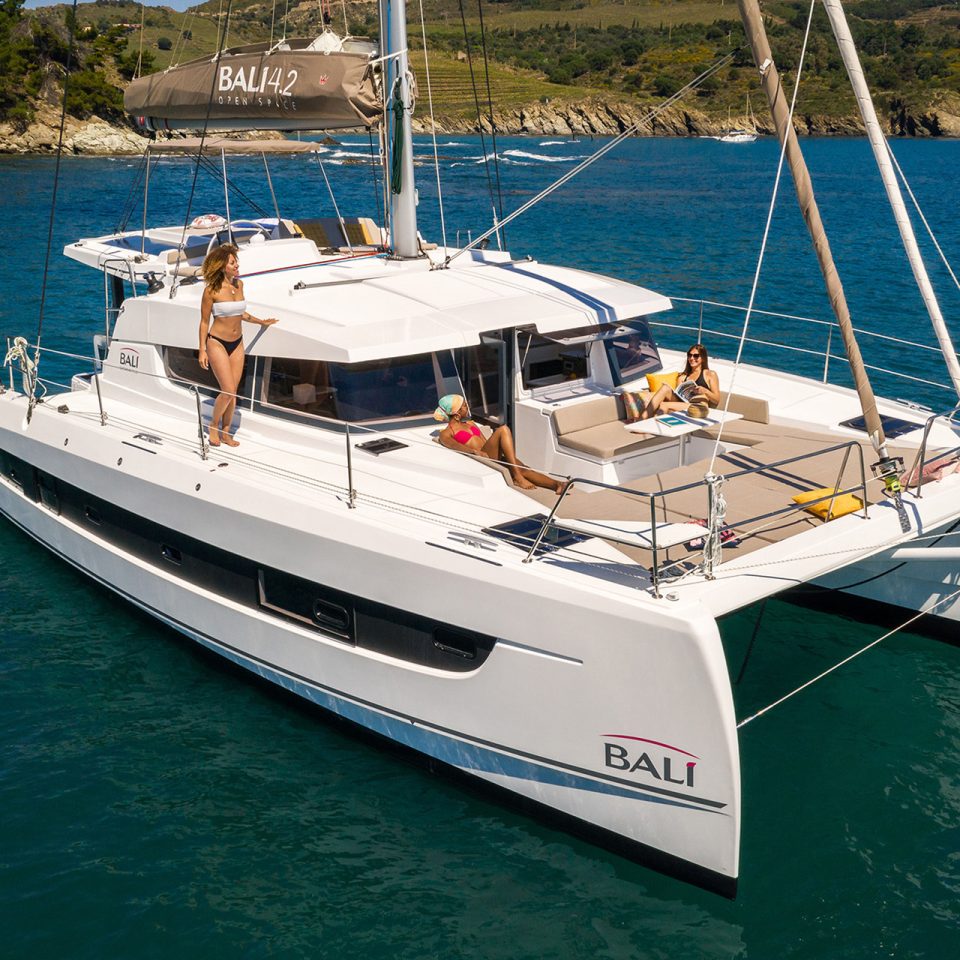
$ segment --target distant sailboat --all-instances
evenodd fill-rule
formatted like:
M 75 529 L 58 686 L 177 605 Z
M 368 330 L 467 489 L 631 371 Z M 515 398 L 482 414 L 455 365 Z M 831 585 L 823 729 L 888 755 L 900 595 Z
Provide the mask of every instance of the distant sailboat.
M 751 143 L 757 140 L 756 120 L 751 108 L 748 92 L 747 96 L 745 113 L 748 119 L 749 127 L 734 128 L 731 124 L 729 110 L 728 114 L 728 128 L 724 134 L 714 138 L 721 142 L 738 144 L 743 143 Z

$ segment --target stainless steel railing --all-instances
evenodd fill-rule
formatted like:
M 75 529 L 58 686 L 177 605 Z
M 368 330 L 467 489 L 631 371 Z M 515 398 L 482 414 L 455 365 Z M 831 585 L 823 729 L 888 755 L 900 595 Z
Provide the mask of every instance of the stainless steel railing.
M 851 440 L 766 464 L 740 469 L 724 475 L 726 482 L 769 471 L 843 450 L 844 454 L 832 490 L 829 494 L 801 505 L 794 504 L 739 521 L 738 526 L 748 527 L 777 517 L 799 512 L 822 503 L 828 503 L 828 517 L 836 499 L 849 493 L 860 492 L 864 519 L 868 518 L 867 478 L 863 447 L 857 440 Z M 562 522 L 555 519 L 561 504 L 575 485 L 605 489 L 648 501 L 650 514 L 649 549 L 652 555 L 651 578 L 654 595 L 660 598 L 661 563 L 657 538 L 657 503 L 662 500 L 664 511 L 667 507 L 666 499 L 670 496 L 698 488 L 705 488 L 708 502 L 707 517 L 712 515 L 712 486 L 704 479 L 653 492 L 639 491 L 630 488 L 582 478 L 573 478 L 569 482 L 541 526 L 523 562 L 528 564 L 534 559 L 542 541 L 551 527 L 563 528 Z M 840 486 L 851 453 L 855 449 L 859 463 L 860 483 L 844 489 Z M 646 547 L 638 541 L 595 533 L 594 536 L 627 546 Z M 705 551 L 711 546 L 706 542 L 710 526 L 704 529 Z M 750 531 L 746 530 L 739 539 L 750 536 Z
M 960 413 L 960 402 L 950 410 L 932 414 L 925 422 L 922 440 L 911 469 L 907 474 L 908 483 L 907 488 L 911 486 L 909 480 L 915 477 L 914 486 L 916 495 L 918 499 L 922 497 L 923 477 L 923 470 L 926 464 L 926 454 L 929 436 L 935 421 L 942 418 L 946 419 L 948 423 L 955 423 L 960 425 L 960 420 L 956 419 Z
M 788 321 L 794 326 L 799 323 L 816 332 L 823 342 L 823 346 L 805 345 L 747 336 L 746 344 L 788 354 L 817 358 L 822 361 L 821 382 L 828 384 L 832 360 L 846 362 L 845 354 L 832 354 L 833 334 L 840 329 L 835 321 L 828 321 L 787 313 L 754 309 L 753 315 Z M 718 340 L 736 342 L 740 340 L 741 331 L 722 328 L 725 317 L 731 320 L 746 313 L 746 307 L 710 300 L 676 296 L 670 298 L 674 303 L 688 305 L 697 310 L 696 322 L 685 323 L 654 320 L 649 324 L 658 329 L 680 331 L 696 336 L 696 342 L 703 342 L 704 335 Z M 911 366 L 929 366 L 933 354 L 941 356 L 939 347 L 860 328 L 854 328 L 857 338 L 895 347 L 899 352 L 898 363 L 902 358 L 904 350 L 915 351 L 921 361 Z M 864 364 L 869 371 L 910 383 L 952 392 L 952 386 L 948 383 L 911 375 L 902 370 L 871 364 Z M 716 318 L 711 320 L 707 310 Z

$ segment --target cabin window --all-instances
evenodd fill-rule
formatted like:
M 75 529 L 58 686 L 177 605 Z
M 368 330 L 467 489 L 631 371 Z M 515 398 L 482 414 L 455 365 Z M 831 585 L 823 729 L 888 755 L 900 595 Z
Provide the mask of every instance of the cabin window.
M 616 385 L 620 385 L 661 369 L 662 365 L 661 359 L 647 323 L 640 320 L 634 320 L 618 326 L 603 337 L 613 380 Z
M 351 643 L 355 642 L 354 629 L 353 602 L 349 595 L 322 586 L 284 572 L 263 568 L 258 573 L 260 606 L 306 625 L 319 629 L 325 634 Z
M 553 385 L 569 381 L 588 379 L 590 371 L 589 358 L 590 342 L 565 343 L 557 339 L 544 337 L 529 331 L 519 331 L 518 336 L 518 345 L 523 387 L 529 389 Z
M 435 365 L 433 354 L 414 355 L 355 364 L 342 364 L 273 357 L 265 379 L 264 392 L 267 403 L 301 412 L 316 414 L 350 422 L 364 422 L 430 416 L 436 408 L 439 397 L 438 381 L 444 378 L 443 365 Z

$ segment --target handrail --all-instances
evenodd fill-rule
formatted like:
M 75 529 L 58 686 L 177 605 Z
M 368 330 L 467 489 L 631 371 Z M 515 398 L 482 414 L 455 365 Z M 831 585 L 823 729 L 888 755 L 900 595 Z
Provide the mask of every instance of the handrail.
M 859 491 L 862 496 L 863 519 L 869 519 L 866 470 L 863 448 L 859 441 L 851 440 L 769 463 L 741 469 L 725 475 L 727 481 L 766 471 L 776 470 L 790 464 L 818 457 L 844 449 L 844 455 L 834 488 L 828 495 L 801 504 L 794 504 L 744 520 L 741 524 L 746 525 L 803 510 L 821 503 L 829 502 L 828 517 L 832 510 L 834 501 L 839 497 Z M 655 598 L 660 598 L 660 566 L 657 541 L 656 502 L 663 499 L 665 507 L 667 496 L 702 487 L 711 489 L 705 478 L 659 491 L 640 491 L 618 485 L 579 477 L 571 479 L 546 518 L 522 563 L 531 563 L 549 527 L 554 525 L 554 519 L 561 504 L 574 485 L 584 485 L 619 492 L 633 497 L 649 499 L 651 516 L 650 547 L 652 554 L 651 580 Z M 859 457 L 860 483 L 840 490 L 840 482 L 851 452 L 855 448 Z
M 858 440 L 849 440 L 769 463 L 738 469 L 724 477 L 728 481 L 812 459 L 843 449 L 844 457 L 833 489 L 828 495 L 802 505 L 792 505 L 744 520 L 742 524 L 750 524 L 798 511 L 810 506 L 829 501 L 831 510 L 835 498 L 857 491 L 861 491 L 864 517 L 868 518 L 867 483 L 863 448 Z M 703 479 L 656 491 L 639 491 L 613 484 L 577 477 L 570 479 L 543 523 L 522 563 L 531 562 L 549 528 L 553 525 L 558 509 L 574 486 L 583 485 L 620 492 L 649 502 L 651 524 L 649 534 L 652 556 L 651 578 L 655 597 L 660 597 L 660 584 L 662 577 L 657 527 L 657 503 L 674 494 L 705 486 Z M 315 414 L 309 414 L 310 419 L 327 423 L 343 429 L 346 443 L 347 492 L 348 507 L 355 510 L 357 494 L 353 484 L 352 445 L 351 429 L 372 433 L 383 433 L 382 428 L 369 427 Z M 204 435 L 200 385 L 179 379 L 172 381 L 184 384 L 194 394 L 197 411 L 197 426 L 201 457 L 206 461 L 209 449 Z M 860 468 L 860 483 L 841 490 L 839 486 L 853 447 L 857 450 Z M 41 349 L 54 354 L 94 363 L 94 381 L 97 391 L 101 425 L 107 422 L 94 358 L 45 347 Z M 170 382 L 170 376 L 138 370 L 127 371 Z M 960 403 L 950 414 L 960 410 Z M 927 433 L 932 422 L 935 417 L 928 422 Z M 752 535 L 749 530 L 744 536 Z
M 828 383 L 831 360 L 845 359 L 831 352 L 833 333 L 838 328 L 836 322 L 774 311 L 755 310 L 754 312 L 767 317 L 800 322 L 820 328 L 826 328 L 826 345 L 824 350 L 750 337 L 745 341 L 749 344 L 823 359 L 821 382 Z M 671 296 L 672 302 L 692 305 L 699 308 L 699 316 L 688 323 L 673 323 L 661 320 L 648 320 L 652 327 L 696 333 L 697 342 L 702 342 L 704 334 L 721 339 L 740 340 L 740 332 L 731 333 L 704 325 L 704 307 L 713 307 L 720 311 L 745 312 L 746 308 L 724 302 L 678 296 Z M 854 332 L 860 337 L 867 337 L 885 343 L 940 354 L 938 347 L 860 328 L 854 328 Z M 949 384 L 910 375 L 899 370 L 866 364 L 867 370 L 952 392 Z
M 960 401 L 954 407 L 947 411 L 932 414 L 925 422 L 922 441 L 910 471 L 907 475 L 908 482 L 912 476 L 916 475 L 915 486 L 915 494 L 918 499 L 922 498 L 923 475 L 923 468 L 926 462 L 926 451 L 929 434 L 935 421 L 943 416 L 949 421 L 953 421 L 955 416 L 960 410 Z

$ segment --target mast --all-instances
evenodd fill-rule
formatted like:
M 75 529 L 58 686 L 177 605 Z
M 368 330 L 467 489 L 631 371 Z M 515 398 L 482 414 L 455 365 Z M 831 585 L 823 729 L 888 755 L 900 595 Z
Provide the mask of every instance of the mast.
M 387 137 L 387 163 L 385 173 L 391 180 L 391 245 L 394 256 L 405 259 L 418 258 L 420 254 L 417 231 L 416 196 L 412 150 L 412 130 L 411 117 L 413 101 L 408 60 L 405 0 L 380 0 L 381 26 L 381 49 L 385 57 L 383 94 L 387 109 L 388 124 Z
M 880 126 L 872 99 L 844 12 L 838 0 L 823 0 L 844 63 L 851 82 L 889 201 L 916 281 L 936 335 L 951 379 L 956 392 L 960 397 L 960 364 L 937 299 L 930 282 L 888 153 L 888 146 Z
M 814 195 L 811 180 L 790 117 L 789 105 L 774 62 L 757 0 L 737 0 L 746 35 L 760 73 L 761 84 L 768 101 L 779 140 L 785 147 L 786 158 L 791 170 L 801 211 L 811 237 L 833 310 L 836 317 L 865 420 L 867 435 L 882 461 L 887 459 L 886 440 L 871 384 L 860 353 L 842 284 L 836 268 Z

